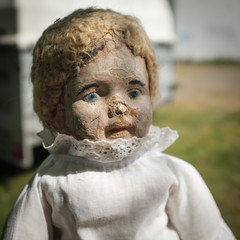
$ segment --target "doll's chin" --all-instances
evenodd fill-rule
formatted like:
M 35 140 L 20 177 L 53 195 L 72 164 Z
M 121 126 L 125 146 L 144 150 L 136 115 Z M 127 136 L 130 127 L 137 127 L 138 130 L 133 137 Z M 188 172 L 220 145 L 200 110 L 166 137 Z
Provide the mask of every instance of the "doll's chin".
M 127 128 L 129 129 L 115 129 L 110 131 L 106 131 L 101 133 L 100 136 L 96 136 L 95 134 L 91 135 L 92 134 L 86 134 L 85 136 L 81 136 L 74 134 L 64 133 L 67 135 L 69 135 L 73 137 L 77 140 L 82 140 L 87 139 L 91 141 L 99 141 L 103 140 L 112 141 L 119 138 L 125 139 L 129 139 L 135 136 L 133 129 Z

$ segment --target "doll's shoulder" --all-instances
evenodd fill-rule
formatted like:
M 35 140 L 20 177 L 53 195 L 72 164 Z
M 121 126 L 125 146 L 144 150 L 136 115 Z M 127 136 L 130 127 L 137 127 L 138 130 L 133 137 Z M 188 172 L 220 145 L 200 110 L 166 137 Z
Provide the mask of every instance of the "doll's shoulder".
M 174 156 L 162 153 L 161 156 L 162 160 L 168 165 L 170 169 L 175 170 L 184 171 L 188 172 L 197 171 L 195 167 L 185 160 L 182 159 Z
M 42 163 L 38 168 L 36 172 L 37 175 L 41 177 L 41 179 L 45 179 L 47 176 L 51 177 L 55 177 L 66 176 L 69 174 L 83 171 L 84 165 L 79 161 L 76 160 L 76 157 L 68 155 L 52 154 L 50 154 Z
M 51 178 L 53 178 L 52 179 L 56 177 L 63 176 L 64 172 L 65 170 L 66 172 L 66 166 L 65 162 L 63 158 L 56 155 L 50 154 L 40 165 L 35 172 L 35 173 L 29 183 L 30 187 L 32 182 L 33 184 L 37 185 L 41 185 L 46 179 Z
M 152 155 L 151 160 L 155 162 L 159 167 L 159 168 L 163 168 L 165 169 L 173 175 L 177 177 L 178 178 L 184 177 L 185 178 L 192 178 L 197 179 L 201 178 L 199 173 L 197 169 L 192 165 L 188 162 L 180 158 L 167 154 L 161 152 L 157 150 Z

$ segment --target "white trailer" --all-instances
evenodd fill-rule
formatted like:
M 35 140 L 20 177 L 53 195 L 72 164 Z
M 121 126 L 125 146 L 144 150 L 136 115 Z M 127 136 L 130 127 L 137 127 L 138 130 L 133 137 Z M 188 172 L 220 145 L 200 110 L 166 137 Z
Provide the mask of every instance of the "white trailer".
M 31 49 L 20 49 L 15 45 L 7 45 L 1 44 L 0 47 L 0 119 L 0 151 L 1 153 L 0 160 L 4 160 L 21 168 L 27 168 L 32 167 L 34 159 L 34 154 L 39 154 L 38 150 L 41 150 L 41 142 L 35 133 L 41 129 L 40 125 L 32 109 L 32 89 L 29 77 L 29 71 L 31 64 Z

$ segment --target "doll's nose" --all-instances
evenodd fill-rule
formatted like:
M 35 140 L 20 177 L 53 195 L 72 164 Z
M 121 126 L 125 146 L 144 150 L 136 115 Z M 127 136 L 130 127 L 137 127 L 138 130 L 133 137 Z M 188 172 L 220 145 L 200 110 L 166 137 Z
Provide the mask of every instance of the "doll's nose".
M 109 105 L 108 114 L 110 118 L 115 116 L 119 116 L 124 114 L 128 111 L 128 107 L 123 103 L 119 102 L 113 102 L 113 103 Z
M 128 109 L 127 108 L 124 104 L 120 103 L 116 103 L 118 104 L 113 105 L 113 111 L 114 111 L 116 115 L 120 115 L 125 113 L 125 111 L 126 113 Z

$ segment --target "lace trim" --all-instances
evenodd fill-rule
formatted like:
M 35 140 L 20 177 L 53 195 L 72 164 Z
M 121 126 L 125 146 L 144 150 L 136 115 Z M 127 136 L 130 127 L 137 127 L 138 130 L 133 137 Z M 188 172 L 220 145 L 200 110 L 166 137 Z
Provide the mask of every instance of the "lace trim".
M 67 154 L 75 156 L 80 156 L 88 159 L 89 160 L 101 162 L 113 162 L 120 161 L 125 158 L 137 153 L 141 154 L 154 147 L 158 147 L 158 151 L 163 151 L 173 143 L 178 137 L 178 133 L 172 130 L 168 127 L 161 129 L 157 127 L 151 126 L 149 132 L 146 137 L 140 138 L 134 137 L 130 139 L 122 139 L 120 138 L 113 141 L 98 141 L 94 142 L 86 139 L 79 141 L 71 136 L 66 135 L 62 134 L 58 134 L 55 136 L 47 130 L 43 130 L 39 135 L 43 140 L 43 145 L 50 153 L 57 154 Z

